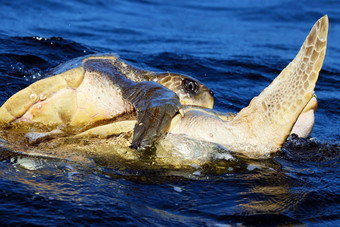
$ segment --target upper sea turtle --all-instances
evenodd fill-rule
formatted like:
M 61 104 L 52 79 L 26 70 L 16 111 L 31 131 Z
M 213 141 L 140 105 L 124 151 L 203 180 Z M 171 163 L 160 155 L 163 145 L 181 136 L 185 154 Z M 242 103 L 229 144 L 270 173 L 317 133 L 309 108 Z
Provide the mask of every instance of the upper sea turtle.
M 171 90 L 177 94 L 182 105 L 190 105 L 203 107 L 212 109 L 214 104 L 214 96 L 212 91 L 196 79 L 189 76 L 176 73 L 164 72 L 154 72 L 137 68 L 125 62 L 117 56 L 112 54 L 94 54 L 76 58 L 59 65 L 45 74 L 49 77 L 60 74 L 75 68 L 82 68 L 82 62 L 88 59 L 110 60 L 109 61 L 115 68 L 118 71 L 125 77 L 135 82 L 149 81 L 153 81 L 158 83 Z
M 12 96 L 0 109 L 0 122 L 4 124 L 14 122 L 30 121 L 48 128 L 48 131 L 55 128 L 61 129 L 66 132 L 80 132 L 88 128 L 120 119 L 132 118 L 130 114 L 134 112 L 134 106 L 137 110 L 139 122 L 151 126 L 152 130 L 142 131 L 137 128 L 135 135 L 135 145 L 139 144 L 142 139 L 152 137 L 161 134 L 172 117 L 182 109 L 182 105 L 190 105 L 213 109 L 214 100 L 212 91 L 195 79 L 184 75 L 173 73 L 159 73 L 138 69 L 126 63 L 114 55 L 91 55 L 89 56 L 76 58 L 58 66 L 46 74 L 46 78 L 35 83 Z M 84 69 L 82 63 L 89 60 L 108 62 L 113 70 L 111 75 L 105 73 L 106 68 L 97 68 L 95 73 Z M 124 81 L 124 89 L 116 85 Z M 150 104 L 151 97 L 157 97 Z
M 39 81 L 10 98 L 0 109 L 0 121 L 7 131 L 11 128 L 16 130 L 24 128 L 25 123 L 29 125 L 28 131 L 37 130 L 47 131 L 56 128 L 65 132 L 77 132 L 76 137 L 92 135 L 107 135 L 131 131 L 135 128 L 133 144 L 138 145 L 145 136 L 145 132 L 154 131 L 149 135 L 155 135 L 159 128 L 167 129 L 168 134 L 162 138 L 166 141 L 171 134 L 179 134 L 202 141 L 206 141 L 222 145 L 229 150 L 251 155 L 269 154 L 278 150 L 282 145 L 291 131 L 298 118 L 316 108 L 316 101 L 314 93 L 314 88 L 325 57 L 328 28 L 328 17 L 324 16 L 316 22 L 295 58 L 279 75 L 275 80 L 234 117 L 230 120 L 212 110 L 196 107 L 183 107 L 184 115 L 178 114 L 173 117 L 165 112 L 177 113 L 180 107 L 178 97 L 171 91 L 156 83 L 148 81 L 134 82 L 121 75 L 110 59 L 104 59 L 88 58 L 83 61 L 83 68 L 68 71 L 49 80 Z M 131 102 L 138 111 L 137 124 L 134 116 L 128 120 L 117 120 L 111 123 L 96 121 L 101 122 L 80 129 L 79 125 L 87 121 L 92 121 L 96 118 L 100 119 L 107 113 L 126 110 Z M 163 115 L 172 120 L 169 125 L 163 120 Z M 75 74 L 75 70 L 85 70 L 85 73 Z M 144 124 L 150 121 L 157 121 L 158 124 Z M 109 80 L 102 79 L 106 77 L 112 78 Z M 304 116 L 301 122 L 303 128 Z M 81 82 L 88 79 L 88 83 Z

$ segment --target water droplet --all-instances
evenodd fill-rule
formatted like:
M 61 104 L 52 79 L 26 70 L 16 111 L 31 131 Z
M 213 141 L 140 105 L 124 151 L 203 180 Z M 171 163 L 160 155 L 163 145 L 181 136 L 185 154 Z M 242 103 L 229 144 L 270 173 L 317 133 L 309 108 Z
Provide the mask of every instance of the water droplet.
M 25 77 L 27 81 L 33 81 L 31 82 L 41 79 L 43 74 L 41 70 L 38 68 L 32 68 L 28 70 L 27 73 L 29 75 L 25 76 L 27 75 L 23 76 Z
M 20 62 L 18 62 L 18 64 L 17 62 L 15 66 L 16 70 L 18 70 L 19 72 L 23 72 L 25 68 L 25 66 Z
M 32 37 L 39 41 L 40 41 L 44 38 L 40 37 L 36 36 L 37 37 Z
M 197 171 L 193 172 L 193 175 L 198 176 L 202 175 L 201 174 L 201 172 L 200 171 Z
M 200 168 L 199 167 L 199 165 L 195 164 L 191 164 L 192 167 L 196 169 Z
M 183 190 L 179 187 L 175 186 L 173 187 L 176 192 L 182 192 Z
M 247 168 L 247 170 L 252 171 L 256 169 L 262 169 L 260 167 L 255 165 L 249 164 Z

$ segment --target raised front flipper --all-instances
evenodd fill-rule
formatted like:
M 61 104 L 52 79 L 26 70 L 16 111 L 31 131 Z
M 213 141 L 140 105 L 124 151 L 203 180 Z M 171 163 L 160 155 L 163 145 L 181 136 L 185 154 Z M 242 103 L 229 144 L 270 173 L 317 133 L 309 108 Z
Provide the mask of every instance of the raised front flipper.
M 235 129 L 242 128 L 242 132 L 247 132 L 247 142 L 253 139 L 258 147 L 264 146 L 269 148 L 273 151 L 278 148 L 280 148 L 286 139 L 295 123 L 303 110 L 313 97 L 315 85 L 324 60 L 326 50 L 328 27 L 328 17 L 324 16 L 316 22 L 306 39 L 299 52 L 295 58 L 266 89 L 264 89 L 260 95 L 252 100 L 248 107 L 242 109 L 232 122 Z
M 155 137 L 160 135 L 165 132 L 173 116 L 182 108 L 178 97 L 175 93 L 155 82 L 147 81 L 137 83 L 126 78 L 109 60 L 99 59 L 88 59 L 83 62 L 83 66 L 86 71 L 99 73 L 102 75 L 106 75 L 112 80 L 115 85 L 121 89 L 122 97 L 129 102 L 134 105 L 137 111 L 137 122 L 135 126 L 133 140 L 131 146 L 135 148 L 139 147 L 141 144 L 145 144 Z

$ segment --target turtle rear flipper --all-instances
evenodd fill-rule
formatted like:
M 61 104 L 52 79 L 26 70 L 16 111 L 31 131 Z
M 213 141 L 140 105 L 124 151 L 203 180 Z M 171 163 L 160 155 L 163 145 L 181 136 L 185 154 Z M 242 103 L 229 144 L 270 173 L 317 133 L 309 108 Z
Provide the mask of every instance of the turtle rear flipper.
M 240 111 L 234 119 L 232 123 L 234 128 L 242 128 L 242 131 L 247 133 L 247 142 L 253 137 L 258 145 L 266 144 L 274 149 L 280 148 L 290 133 L 294 124 L 303 110 L 313 97 L 315 85 L 324 60 L 326 50 L 328 27 L 328 19 L 327 15 L 317 21 L 311 30 L 295 59 L 291 62 L 267 88 L 263 90 L 259 96 L 254 98 L 248 106 Z
M 132 104 L 137 109 L 137 122 L 134 128 L 134 133 L 131 147 L 135 148 L 147 143 L 154 138 L 159 136 L 166 131 L 173 117 L 182 107 L 178 97 L 174 92 L 153 81 L 145 81 L 137 83 L 123 76 L 119 70 L 108 60 L 102 59 L 87 59 L 83 62 L 83 66 L 86 71 L 98 73 L 108 76 L 116 86 L 120 88 L 123 98 Z

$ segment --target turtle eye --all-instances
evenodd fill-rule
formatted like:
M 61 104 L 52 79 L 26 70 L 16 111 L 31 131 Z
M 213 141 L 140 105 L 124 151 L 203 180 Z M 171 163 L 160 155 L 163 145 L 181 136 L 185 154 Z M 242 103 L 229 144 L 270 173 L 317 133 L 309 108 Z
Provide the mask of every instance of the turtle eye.
M 193 80 L 189 79 L 184 79 L 183 81 L 183 85 L 185 90 L 191 93 L 197 93 L 198 89 L 198 87 L 199 87 L 197 82 Z

